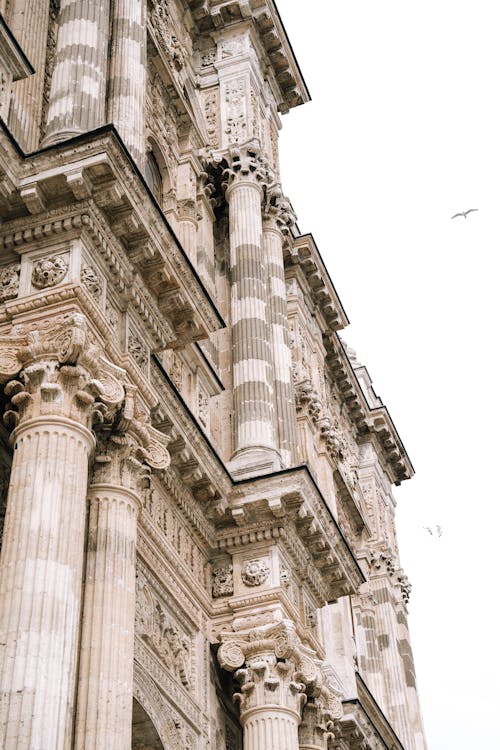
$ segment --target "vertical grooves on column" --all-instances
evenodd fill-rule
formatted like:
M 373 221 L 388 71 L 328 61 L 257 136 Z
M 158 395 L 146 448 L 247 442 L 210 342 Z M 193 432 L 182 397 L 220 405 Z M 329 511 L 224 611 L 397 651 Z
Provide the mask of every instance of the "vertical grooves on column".
M 104 121 L 104 101 L 106 82 L 107 51 L 109 28 L 109 0 L 61 0 L 56 56 L 52 79 L 45 142 L 49 143 L 100 126 Z M 68 88 L 68 81 L 74 82 L 72 86 Z
M 397 649 L 397 636 L 394 610 L 390 601 L 385 601 L 385 595 L 377 606 L 377 612 L 379 620 L 378 625 L 382 632 L 388 639 L 387 646 L 381 650 L 381 655 L 387 688 L 386 692 L 387 700 L 388 717 L 393 723 L 398 734 L 405 747 L 412 748 L 412 738 L 409 732 L 407 709 L 405 698 L 406 694 L 405 684 L 402 673 L 403 664 Z M 387 591 L 387 587 L 383 584 L 379 591 Z
M 261 247 L 262 238 L 261 195 L 259 186 L 246 183 L 233 185 L 229 196 L 230 218 L 231 279 L 232 283 L 231 295 L 233 350 L 234 428 L 235 452 L 245 448 L 275 448 L 272 389 L 271 358 L 268 329 L 266 323 L 267 285 Z
M 146 80 L 145 58 L 146 50 L 146 36 L 145 5 L 144 0 L 114 0 L 112 24 L 112 52 L 110 64 L 108 118 L 113 122 L 130 152 L 142 169 L 145 152 L 144 129 L 144 103 Z
M 95 486 L 90 491 L 91 502 L 85 598 L 82 632 L 82 658 L 80 667 L 75 747 L 79 750 L 120 750 L 131 745 L 131 722 L 135 583 L 135 537 L 136 513 L 132 498 L 118 489 Z
M 76 658 L 77 634 L 80 601 L 81 567 L 79 558 L 83 556 L 83 537 L 85 517 L 84 490 L 81 483 L 87 472 L 88 444 L 81 433 L 60 427 L 37 425 L 18 437 L 14 453 L 9 499 L 10 510 L 6 524 L 2 554 L 1 624 L 3 648 L 2 691 L 2 706 L 5 746 L 39 747 L 62 748 L 71 712 L 73 669 Z
M 14 135 L 26 151 L 34 151 L 38 145 L 42 108 L 42 98 L 44 82 L 45 62 L 49 15 L 49 0 L 26 0 L 22 9 L 15 7 L 10 27 L 12 31 L 34 68 L 35 73 L 13 84 L 13 92 L 9 114 L 9 126 Z
M 291 373 L 291 354 L 288 342 L 288 325 L 286 295 L 286 287 L 283 262 L 281 233 L 274 228 L 270 230 L 264 230 L 263 239 L 264 251 L 268 266 L 268 279 L 269 315 L 271 346 L 271 354 L 274 372 L 274 388 L 278 441 L 283 460 L 284 466 L 290 466 L 294 458 L 293 454 L 294 448 L 297 444 L 296 418 L 293 387 Z

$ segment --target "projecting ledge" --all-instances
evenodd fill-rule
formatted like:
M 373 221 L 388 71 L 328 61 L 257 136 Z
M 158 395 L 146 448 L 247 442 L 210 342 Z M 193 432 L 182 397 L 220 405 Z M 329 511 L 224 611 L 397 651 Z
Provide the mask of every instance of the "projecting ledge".
M 277 539 L 297 561 L 297 566 L 303 568 L 322 603 L 330 602 L 342 596 L 356 592 L 365 579 L 364 575 L 352 550 L 307 467 L 301 466 L 258 477 L 234 482 L 227 510 L 217 521 L 218 548 L 222 550 L 250 544 L 268 538 Z
M 159 315 L 164 317 L 175 333 L 170 346 L 179 347 L 208 336 L 212 332 L 224 326 L 224 321 L 160 208 L 149 190 L 141 173 L 111 124 L 26 155 L 2 122 L 0 128 L 0 209 L 2 221 L 1 244 L 14 253 L 20 253 L 19 245 L 44 235 L 49 224 L 55 222 L 64 230 L 77 212 L 93 213 L 106 226 L 101 244 L 108 242 L 116 247 L 111 249 L 109 262 L 115 265 L 114 275 L 138 278 L 155 301 Z M 8 169 L 9 179 L 4 175 Z

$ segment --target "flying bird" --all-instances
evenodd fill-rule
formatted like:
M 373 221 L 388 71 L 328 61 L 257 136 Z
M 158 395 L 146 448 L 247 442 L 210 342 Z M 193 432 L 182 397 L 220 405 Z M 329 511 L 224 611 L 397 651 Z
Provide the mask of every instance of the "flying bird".
M 424 526 L 423 528 L 433 537 L 437 535 L 437 537 L 441 537 L 443 532 L 443 530 L 441 526 L 440 525 L 436 525 L 435 527 Z
M 451 217 L 452 219 L 457 217 L 462 216 L 467 219 L 467 215 L 470 213 L 474 211 L 478 211 L 478 209 L 469 209 L 469 210 L 457 213 Z

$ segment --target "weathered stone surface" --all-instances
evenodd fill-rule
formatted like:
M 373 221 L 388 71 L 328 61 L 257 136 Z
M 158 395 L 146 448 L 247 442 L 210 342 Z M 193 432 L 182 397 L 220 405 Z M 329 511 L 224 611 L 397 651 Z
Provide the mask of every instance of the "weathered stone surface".
M 356 355 L 337 335 L 348 321 L 311 235 L 299 235 L 294 211 L 280 184 L 278 142 L 282 113 L 308 99 L 307 90 L 272 0 L 112 0 L 0 0 L 0 109 L 11 130 L 0 129 L 0 402 L 4 427 L 0 428 L 0 745 L 8 750 L 347 750 L 425 750 L 407 616 L 411 586 L 400 565 L 391 486 L 411 477 L 413 469 L 396 429 Z

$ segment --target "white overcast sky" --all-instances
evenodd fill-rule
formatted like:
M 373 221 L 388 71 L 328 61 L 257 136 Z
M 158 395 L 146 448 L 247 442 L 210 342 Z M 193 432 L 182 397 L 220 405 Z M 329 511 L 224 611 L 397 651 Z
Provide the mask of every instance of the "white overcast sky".
M 351 322 L 343 335 L 369 369 L 376 390 L 389 409 L 417 472 L 414 478 L 395 490 L 402 563 L 413 585 L 410 603 L 410 623 L 421 702 L 429 750 L 500 748 L 497 726 L 500 622 L 498 558 L 499 530 L 498 428 L 500 417 L 497 379 L 499 366 L 498 304 L 500 232 L 500 0 L 276 0 L 313 101 L 284 116 L 281 140 L 282 183 L 298 214 L 301 232 L 312 232 Z M 431 537 L 423 527 L 441 524 L 442 538 Z M 471 208 L 480 209 L 467 217 L 450 220 L 453 213 Z

